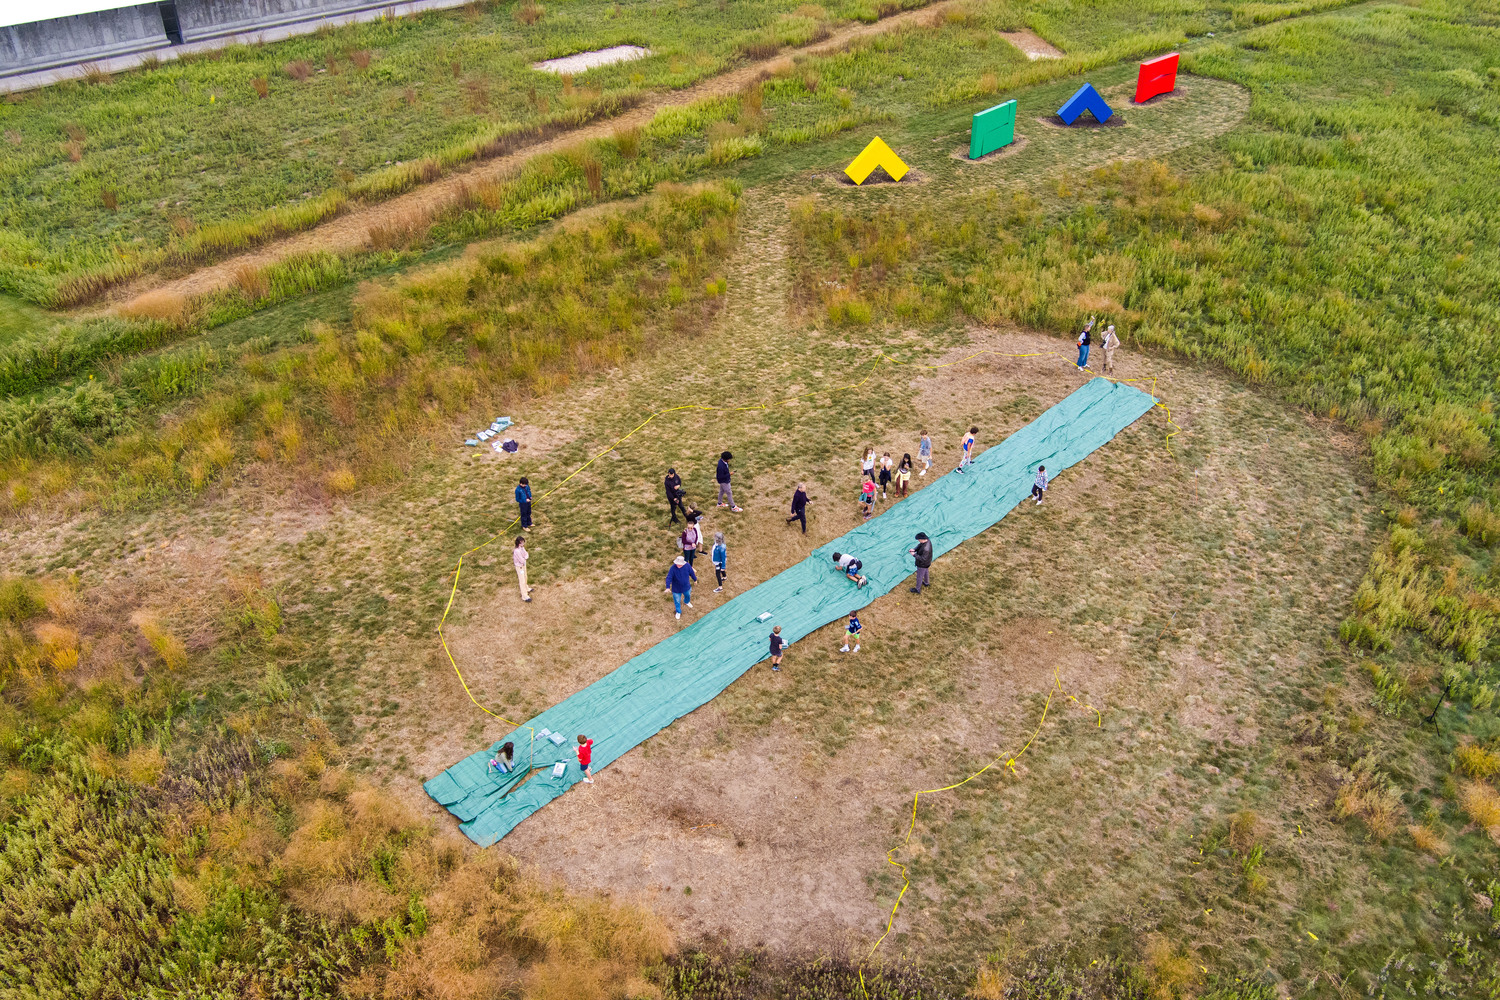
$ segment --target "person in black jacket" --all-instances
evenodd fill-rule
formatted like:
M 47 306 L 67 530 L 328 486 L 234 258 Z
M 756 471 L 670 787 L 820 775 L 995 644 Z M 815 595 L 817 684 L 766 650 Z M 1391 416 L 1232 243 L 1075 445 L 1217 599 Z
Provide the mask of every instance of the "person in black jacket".
M 730 452 L 724 450 L 721 454 L 716 471 L 716 479 L 718 486 L 718 508 L 730 507 L 734 512 L 741 512 L 742 508 L 735 504 L 730 481 L 731 475 L 728 463 L 733 457 Z
M 933 549 L 932 544 L 925 532 L 919 532 L 915 535 L 917 542 L 916 546 L 908 551 L 914 556 L 916 568 L 915 573 L 915 585 L 909 590 L 915 594 L 920 594 L 923 586 L 930 586 L 929 571 L 933 556 Z
M 664 482 L 666 497 L 669 502 L 669 508 L 671 515 L 671 523 L 678 523 L 677 513 L 680 509 L 684 518 L 688 517 L 683 501 L 685 494 L 680 476 L 676 472 L 675 468 L 668 468 Z
M 798 483 L 791 501 L 791 516 L 786 518 L 786 523 L 790 524 L 794 521 L 800 521 L 803 535 L 807 533 L 806 508 L 808 498 L 805 488 L 805 484 Z

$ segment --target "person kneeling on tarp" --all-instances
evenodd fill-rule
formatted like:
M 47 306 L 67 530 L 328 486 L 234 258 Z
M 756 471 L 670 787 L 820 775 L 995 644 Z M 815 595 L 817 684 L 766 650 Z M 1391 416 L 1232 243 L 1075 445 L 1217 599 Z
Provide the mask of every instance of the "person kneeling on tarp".
M 514 768 L 514 743 L 506 742 L 499 750 L 490 762 L 490 767 L 502 774 L 510 773 Z
M 861 588 L 867 583 L 867 578 L 858 572 L 862 567 L 862 562 L 852 555 L 833 552 L 832 559 L 850 580 L 854 582 Z

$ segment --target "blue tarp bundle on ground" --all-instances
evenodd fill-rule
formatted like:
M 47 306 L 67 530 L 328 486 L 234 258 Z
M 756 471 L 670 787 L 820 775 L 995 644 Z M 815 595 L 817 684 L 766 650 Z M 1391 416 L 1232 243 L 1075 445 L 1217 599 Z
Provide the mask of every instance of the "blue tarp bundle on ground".
M 487 767 L 496 746 L 466 758 L 424 784 L 427 793 L 462 821 L 460 829 L 481 847 L 496 843 L 523 820 L 582 779 L 574 754 L 577 733 L 593 737 L 593 767 L 597 772 L 680 717 L 708 702 L 768 654 L 768 636 L 774 624 L 791 643 L 869 604 L 903 582 L 915 569 L 909 550 L 918 530 L 927 532 L 937 557 L 995 524 L 1029 495 L 1039 463 L 1053 476 L 1086 457 L 1150 409 L 1154 398 L 1139 390 L 1096 377 L 1004 441 L 982 452 L 964 475 L 948 473 L 778 575 L 730 601 L 535 718 L 505 739 L 516 743 L 517 771 L 503 776 Z M 834 550 L 857 555 L 869 582 L 862 590 L 844 577 L 829 557 Z M 530 735 L 544 730 L 561 734 L 562 742 Z M 552 766 L 564 762 L 565 773 L 554 778 Z

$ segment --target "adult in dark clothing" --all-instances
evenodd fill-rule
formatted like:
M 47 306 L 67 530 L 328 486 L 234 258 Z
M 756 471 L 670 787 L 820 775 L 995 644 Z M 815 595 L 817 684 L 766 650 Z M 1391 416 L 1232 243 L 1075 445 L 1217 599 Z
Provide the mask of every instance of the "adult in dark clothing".
M 798 483 L 791 501 L 791 516 L 786 518 L 786 523 L 790 524 L 794 521 L 800 521 L 803 535 L 807 533 L 806 508 L 808 498 L 805 488 L 805 484 Z
M 724 450 L 721 454 L 716 471 L 716 481 L 718 485 L 718 508 L 729 507 L 735 512 L 739 512 L 743 509 L 736 505 L 734 501 L 731 484 L 731 473 L 728 463 L 733 457 L 730 452 Z
M 664 481 L 665 493 L 668 500 L 671 517 L 670 523 L 678 523 L 677 513 L 681 510 L 683 517 L 687 519 L 687 511 L 683 502 L 685 495 L 680 476 L 676 473 L 675 468 L 669 468 Z
M 527 477 L 522 477 L 519 482 L 514 495 L 520 511 L 520 526 L 527 531 L 531 530 L 532 524 L 532 493 Z
M 929 571 L 933 556 L 933 549 L 932 544 L 925 532 L 919 532 L 915 535 L 917 542 L 916 546 L 908 551 L 914 556 L 916 568 L 915 573 L 915 585 L 910 589 L 913 594 L 920 594 L 923 586 L 930 586 Z

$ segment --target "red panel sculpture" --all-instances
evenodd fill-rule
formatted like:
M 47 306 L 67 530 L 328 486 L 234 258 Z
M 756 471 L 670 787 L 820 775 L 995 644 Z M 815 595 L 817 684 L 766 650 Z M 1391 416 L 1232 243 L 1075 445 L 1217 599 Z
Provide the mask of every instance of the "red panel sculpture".
M 1179 54 L 1175 52 L 1140 63 L 1137 85 L 1134 101 L 1140 103 L 1164 93 L 1168 93 L 1174 90 L 1179 59 Z

